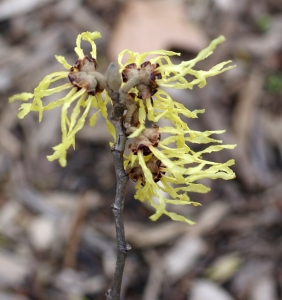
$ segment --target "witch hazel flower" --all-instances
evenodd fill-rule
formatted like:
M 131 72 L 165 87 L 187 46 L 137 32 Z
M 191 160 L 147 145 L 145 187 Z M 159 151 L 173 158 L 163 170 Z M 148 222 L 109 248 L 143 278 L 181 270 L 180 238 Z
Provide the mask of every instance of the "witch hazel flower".
M 224 163 L 217 163 L 203 159 L 204 154 L 233 148 L 237 145 L 221 145 L 222 141 L 211 137 L 212 135 L 223 133 L 225 130 L 200 132 L 190 129 L 187 123 L 183 121 L 183 116 L 189 118 L 197 118 L 199 113 L 204 113 L 204 109 L 191 111 L 182 104 L 174 101 L 162 87 L 182 89 L 187 88 L 192 89 L 196 84 L 201 88 L 205 86 L 207 78 L 221 73 L 233 68 L 235 66 L 225 66 L 232 61 L 223 62 L 206 71 L 199 71 L 194 69 L 195 64 L 211 55 L 216 46 L 224 41 L 224 36 L 216 39 L 205 49 L 200 52 L 195 59 L 184 61 L 177 65 L 171 63 L 170 56 L 180 54 L 169 51 L 154 51 L 141 54 L 127 50 L 120 53 L 119 60 L 123 81 L 135 80 L 136 84 L 131 92 L 136 92 L 136 101 L 139 106 L 139 127 L 127 130 L 133 140 L 129 147 L 130 152 L 125 161 L 126 170 L 133 181 L 137 182 L 135 198 L 141 201 L 147 201 L 157 210 L 150 218 L 155 221 L 163 214 L 177 221 L 183 221 L 193 225 L 194 222 L 176 213 L 167 211 L 167 204 L 180 205 L 192 205 L 197 206 L 201 204 L 190 200 L 188 192 L 207 193 L 210 189 L 197 181 L 205 178 L 214 179 L 220 178 L 227 180 L 234 178 L 236 174 L 229 168 L 234 164 L 234 160 L 230 160 Z M 163 128 L 154 125 L 154 131 L 157 127 L 158 137 L 157 142 L 146 137 L 146 132 L 153 129 L 146 128 L 146 121 L 158 122 L 162 118 L 168 120 L 171 125 Z M 201 151 L 196 152 L 191 149 L 189 145 L 194 144 L 214 144 Z M 190 82 L 184 77 L 189 74 L 195 77 Z M 153 59 L 145 60 L 148 55 L 157 55 Z M 127 62 L 123 63 L 125 55 L 129 55 Z M 160 139 L 163 132 L 167 137 L 162 140 Z M 147 79 L 142 80 L 146 73 Z
M 75 134 L 84 126 L 86 118 L 90 113 L 91 107 L 97 110 L 90 116 L 90 125 L 95 126 L 99 112 L 105 118 L 107 128 L 114 138 L 115 136 L 115 129 L 108 119 L 107 103 L 111 100 L 104 90 L 106 86 L 106 80 L 104 76 L 97 71 L 98 66 L 96 58 L 96 47 L 94 40 L 101 37 L 100 32 L 83 32 L 77 36 L 75 51 L 78 57 L 78 59 L 73 66 L 69 64 L 63 56 L 55 56 L 58 62 L 62 64 L 67 71 L 61 71 L 52 73 L 44 77 L 44 78 L 35 89 L 33 93 L 23 93 L 15 95 L 9 98 L 9 102 L 13 102 L 16 100 L 29 101 L 21 105 L 18 117 L 23 119 L 30 111 L 37 111 L 39 115 L 39 122 L 41 122 L 44 112 L 53 109 L 57 107 L 61 107 L 61 120 L 62 142 L 58 145 L 53 147 L 54 153 L 46 158 L 50 161 L 58 159 L 61 166 L 66 166 L 67 162 L 66 155 L 70 146 L 75 147 Z M 43 98 L 65 90 L 69 90 L 67 94 L 62 98 L 44 105 Z M 81 46 L 81 40 L 87 41 L 91 44 L 92 50 L 89 55 L 85 55 Z M 57 87 L 49 88 L 51 84 L 62 79 L 68 79 L 68 83 L 63 84 Z M 74 102 L 76 104 L 70 114 L 69 109 Z
M 19 118 L 25 117 L 30 111 L 38 111 L 40 123 L 44 112 L 57 107 L 61 107 L 61 120 L 62 142 L 53 148 L 54 153 L 46 158 L 50 161 L 58 159 L 61 166 L 65 166 L 67 162 L 67 151 L 71 146 L 75 147 L 75 135 L 84 126 L 86 118 L 90 117 L 90 125 L 95 126 L 99 112 L 105 118 L 107 127 L 114 139 L 115 144 L 111 143 L 112 151 L 118 143 L 117 151 L 121 152 L 124 158 L 123 162 L 124 170 L 129 177 L 136 183 L 136 199 L 149 202 L 156 211 L 150 218 L 155 221 L 162 215 L 166 215 L 174 220 L 194 224 L 191 220 L 168 210 L 168 205 L 201 205 L 189 198 L 189 192 L 206 193 L 210 189 L 198 181 L 205 178 L 214 179 L 220 178 L 226 180 L 232 179 L 236 176 L 230 167 L 235 163 L 232 159 L 224 163 L 213 162 L 204 158 L 205 154 L 226 149 L 233 149 L 236 145 L 223 145 L 221 140 L 215 139 L 213 135 L 223 133 L 224 130 L 202 132 L 191 129 L 182 117 L 196 118 L 205 111 L 201 109 L 191 111 L 182 104 L 172 99 L 169 94 L 164 88 L 191 89 L 196 85 L 201 88 L 205 86 L 208 78 L 229 70 L 235 66 L 227 66 L 230 61 L 220 63 L 207 71 L 198 70 L 194 68 L 196 64 L 211 55 L 217 46 L 225 40 L 222 36 L 214 40 L 191 61 L 183 61 L 179 64 L 173 64 L 170 57 L 181 54 L 170 51 L 158 50 L 140 54 L 129 50 L 122 51 L 118 56 L 119 69 L 114 63 L 110 64 L 106 75 L 101 74 L 98 70 L 95 39 L 102 37 L 99 32 L 83 32 L 77 36 L 75 51 L 78 57 L 77 61 L 71 66 L 62 55 L 55 57 L 67 71 L 59 71 L 46 76 L 35 89 L 33 93 L 22 93 L 9 98 L 10 103 L 16 100 L 24 101 L 20 108 Z M 44 98 L 66 90 L 66 96 L 53 102 L 45 103 Z M 82 40 L 87 41 L 91 44 L 92 50 L 89 54 L 84 54 L 81 44 Z M 125 142 L 121 147 L 119 134 L 116 129 L 121 130 L 127 141 L 127 152 L 125 155 Z M 198 152 L 192 149 L 192 144 L 209 144 L 206 148 Z M 163 118 L 170 124 L 165 127 L 159 127 L 158 122 Z M 59 86 L 49 87 L 55 82 L 61 80 L 68 81 Z M 111 104 L 113 108 L 112 119 L 108 116 L 108 108 Z M 193 76 L 192 80 L 187 80 L 186 75 Z M 147 59 L 148 55 L 153 58 Z
M 138 78 L 139 82 L 139 83 L 135 84 L 138 91 L 138 98 L 140 98 L 144 100 L 148 98 L 150 98 L 157 92 L 157 88 L 158 86 L 156 82 L 156 79 L 161 79 L 161 73 L 155 71 L 155 69 L 159 67 L 159 63 L 153 64 L 149 61 L 146 61 L 139 66 L 138 68 L 136 63 L 127 64 L 122 72 L 122 76 L 123 82 L 127 82 L 128 80 Z

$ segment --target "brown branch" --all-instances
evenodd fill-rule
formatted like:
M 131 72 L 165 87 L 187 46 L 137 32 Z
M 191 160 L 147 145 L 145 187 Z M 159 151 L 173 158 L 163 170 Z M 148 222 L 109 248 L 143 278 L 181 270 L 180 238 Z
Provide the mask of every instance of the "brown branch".
M 113 109 L 111 119 L 116 131 L 116 142 L 111 149 L 113 157 L 117 182 L 115 201 L 112 205 L 112 209 L 114 216 L 116 228 L 116 235 L 118 248 L 116 266 L 113 281 L 111 287 L 106 294 L 107 300 L 120 300 L 120 296 L 121 286 L 125 262 L 127 254 L 131 247 L 125 240 L 123 217 L 123 210 L 125 199 L 126 188 L 128 181 L 128 176 L 124 170 L 123 161 L 124 163 L 123 156 L 127 138 L 123 129 L 123 116 L 125 108 L 125 104 L 123 100 L 121 100 L 119 89 L 121 82 L 120 75 L 115 64 L 111 63 L 107 72 L 107 81 L 108 85 L 106 89 L 113 102 Z

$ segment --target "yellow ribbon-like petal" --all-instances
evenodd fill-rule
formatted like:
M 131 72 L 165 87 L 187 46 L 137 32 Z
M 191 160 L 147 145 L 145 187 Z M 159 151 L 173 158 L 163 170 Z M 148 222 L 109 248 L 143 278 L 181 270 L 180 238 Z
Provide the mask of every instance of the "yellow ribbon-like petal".
M 17 94 L 9 98 L 9 103 L 11 103 L 15 101 L 15 100 L 19 100 L 26 101 L 34 97 L 34 94 L 30 93 L 20 93 L 22 94 Z
M 83 40 L 87 41 L 91 44 L 92 50 L 90 53 L 92 57 L 96 59 L 97 54 L 96 47 L 95 42 L 94 44 L 94 39 L 101 38 L 101 34 L 99 32 L 95 31 L 96 32 L 84 32 L 78 35 L 76 41 L 76 45 L 75 49 L 74 49 L 77 54 L 79 59 L 83 59 L 85 55 L 84 54 L 83 50 L 81 47 L 81 40 Z
M 71 70 L 70 69 L 72 66 L 69 64 L 68 63 L 65 58 L 66 57 L 55 55 L 55 57 L 59 63 L 61 63 L 67 70 Z

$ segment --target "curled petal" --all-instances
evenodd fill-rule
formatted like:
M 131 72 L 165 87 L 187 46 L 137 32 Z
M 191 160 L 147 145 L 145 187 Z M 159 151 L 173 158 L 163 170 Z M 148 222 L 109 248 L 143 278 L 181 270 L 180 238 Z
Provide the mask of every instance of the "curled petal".
M 9 98 L 9 103 L 11 103 L 15 101 L 15 100 L 19 100 L 26 101 L 34 97 L 34 94 L 30 93 L 20 93 L 22 94 L 17 94 Z
M 67 150 L 70 146 L 75 144 L 75 135 L 83 126 L 85 122 L 85 120 L 91 106 L 91 97 L 90 95 L 86 102 L 86 107 L 82 115 L 72 127 L 69 131 L 67 131 L 66 122 L 66 114 L 67 108 L 72 101 L 74 101 L 74 98 L 71 98 L 67 104 L 65 106 L 62 111 L 61 125 L 63 134 L 62 143 L 52 148 L 56 151 L 51 155 L 46 157 L 50 161 L 54 161 L 52 160 L 58 159 L 60 164 L 62 167 L 66 166 L 67 161 L 66 160 L 66 156 Z M 78 96 L 82 96 L 83 93 Z M 80 100 L 78 101 L 81 101 L 81 97 Z
M 65 57 L 61 56 L 55 55 L 55 57 L 59 63 L 61 63 L 68 71 L 72 66 L 66 61 Z
M 101 38 L 101 34 L 98 32 L 83 32 L 77 36 L 76 45 L 75 49 L 74 49 L 77 54 L 79 59 L 83 59 L 85 55 L 84 56 L 83 50 L 81 47 L 81 40 L 83 40 L 87 41 L 91 44 L 92 48 L 92 50 L 90 53 L 92 57 L 96 59 L 96 46 L 94 42 L 93 41 L 94 39 Z

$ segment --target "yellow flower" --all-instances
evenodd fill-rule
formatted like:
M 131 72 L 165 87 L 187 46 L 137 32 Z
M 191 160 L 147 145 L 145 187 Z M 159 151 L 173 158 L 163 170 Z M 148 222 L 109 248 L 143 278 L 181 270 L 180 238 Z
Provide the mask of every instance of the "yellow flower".
M 183 216 L 167 211 L 167 204 L 180 205 L 201 205 L 198 203 L 191 201 L 187 193 L 191 192 L 206 193 L 210 189 L 196 181 L 206 178 L 215 179 L 219 178 L 227 180 L 234 178 L 235 174 L 229 167 L 234 164 L 234 160 L 230 160 L 224 163 L 218 163 L 202 159 L 203 154 L 233 148 L 237 145 L 219 145 L 223 141 L 214 139 L 210 135 L 223 133 L 225 131 L 207 131 L 203 132 L 191 130 L 181 116 L 189 118 L 197 118 L 198 113 L 204 113 L 204 109 L 191 111 L 181 104 L 171 99 L 170 95 L 159 87 L 168 87 L 181 89 L 186 88 L 192 89 L 195 84 L 201 88 L 205 86 L 207 78 L 221 73 L 230 69 L 235 66 L 224 67 L 231 61 L 221 63 L 207 71 L 200 71 L 192 69 L 196 63 L 204 59 L 210 55 L 218 44 L 222 43 L 225 39 L 221 36 L 210 43 L 208 47 L 200 52 L 195 59 L 184 61 L 177 65 L 172 64 L 169 56 L 180 54 L 164 50 L 148 52 L 141 54 L 126 50 L 122 51 L 119 56 L 119 62 L 122 72 L 123 81 L 127 82 L 137 77 L 140 83 L 131 91 L 137 93 L 136 102 L 139 108 L 139 128 L 127 129 L 133 141 L 130 154 L 125 158 L 125 168 L 132 180 L 137 181 L 135 198 L 141 201 L 147 201 L 156 209 L 156 213 L 149 218 L 156 221 L 163 213 L 174 220 L 186 222 L 190 224 L 195 223 Z M 170 121 L 171 125 L 157 130 L 159 134 L 165 133 L 167 137 L 162 140 L 151 128 L 151 132 L 145 127 L 146 121 L 158 122 L 162 117 Z M 189 147 L 188 143 L 206 144 L 214 143 L 202 151 L 196 152 Z M 188 73 L 196 78 L 188 82 L 185 77 Z M 149 55 L 158 55 L 148 62 L 144 59 Z M 125 64 L 122 63 L 125 54 L 130 54 Z M 147 75 L 147 82 L 143 79 Z M 156 138 L 150 133 L 153 132 Z
M 155 71 L 156 78 L 152 78 L 152 81 L 156 80 L 157 84 L 164 87 L 169 87 L 181 89 L 185 89 L 187 88 L 192 89 L 194 85 L 198 85 L 201 88 L 206 85 L 206 78 L 207 78 L 221 73 L 235 67 L 233 66 L 224 67 L 232 61 L 221 62 L 207 71 L 195 70 L 193 68 L 198 62 L 203 60 L 212 54 L 214 49 L 221 43 L 225 41 L 224 36 L 219 36 L 210 43 L 208 47 L 199 52 L 199 54 L 193 59 L 188 61 L 184 61 L 177 65 L 172 63 L 169 57 L 175 55 L 179 56 L 180 54 L 175 52 L 163 50 L 159 50 L 147 52 L 140 54 L 136 52 L 133 52 L 127 49 L 121 52 L 118 57 L 118 61 L 121 68 L 123 70 L 127 68 L 131 69 L 135 69 L 135 66 L 141 70 L 144 69 L 148 69 L 148 63 L 145 58 L 150 55 L 158 55 L 148 61 L 153 67 L 149 67 L 150 71 Z M 183 77 L 189 74 L 195 77 L 195 79 L 189 82 Z M 125 64 L 122 62 L 125 55 L 129 55 L 129 56 Z
M 79 59 L 72 67 L 63 56 L 54 56 L 68 71 L 53 72 L 45 77 L 34 90 L 34 93 L 23 93 L 15 95 L 9 98 L 9 103 L 18 100 L 27 101 L 32 99 L 32 102 L 22 104 L 20 108 L 19 118 L 23 118 L 31 111 L 38 111 L 39 115 L 39 122 L 41 122 L 44 111 L 49 110 L 61 106 L 61 119 L 62 141 L 59 145 L 53 147 L 54 153 L 46 158 L 50 161 L 58 159 L 61 166 L 66 166 L 67 161 L 66 158 L 67 150 L 71 145 L 75 148 L 75 135 L 84 125 L 91 108 L 98 109 L 90 118 L 90 125 L 95 126 L 99 111 L 106 120 L 106 124 L 111 134 L 115 139 L 115 129 L 108 119 L 107 107 L 106 106 L 110 99 L 108 95 L 103 90 L 105 84 L 98 72 L 96 72 L 97 65 L 96 58 L 96 47 L 94 40 L 101 37 L 100 32 L 83 32 L 77 36 L 75 51 Z M 44 105 L 42 98 L 49 96 L 67 89 L 71 89 L 64 97 Z M 91 44 L 92 50 L 89 56 L 85 55 L 81 46 L 81 40 L 87 41 Z M 49 88 L 52 83 L 64 78 L 69 78 L 69 82 L 57 87 Z M 74 101 L 76 103 L 70 115 L 68 111 Z
M 197 118 L 197 114 L 204 113 L 204 109 L 191 111 L 178 102 L 172 100 L 168 93 L 159 87 L 167 87 L 179 89 L 183 89 L 187 88 L 192 89 L 195 84 L 201 88 L 206 85 L 206 79 L 236 67 L 232 66 L 224 67 L 232 61 L 221 62 L 207 71 L 197 70 L 192 69 L 196 63 L 206 58 L 212 54 L 217 45 L 225 41 L 225 37 L 221 36 L 211 42 L 208 47 L 204 49 L 193 59 L 189 61 L 184 61 L 177 65 L 172 63 L 169 56 L 181 54 L 170 51 L 161 50 L 146 52 L 141 54 L 125 49 L 118 56 L 118 60 L 123 77 L 124 82 L 128 81 L 131 77 L 139 75 L 142 80 L 142 84 L 133 89 L 133 93 L 137 90 L 139 106 L 139 118 L 140 126 L 137 131 L 131 134 L 130 137 L 135 137 L 139 135 L 145 127 L 145 120 L 147 117 L 149 121 L 157 122 L 163 117 L 171 121 L 177 128 L 181 128 L 187 130 L 189 129 L 186 123 L 182 121 L 179 115 L 181 114 L 189 118 Z M 185 77 L 188 73 L 196 78 L 189 83 Z M 145 58 L 153 55 L 158 55 L 147 62 Z M 123 62 L 125 55 L 130 55 L 124 64 Z M 148 79 L 145 85 L 143 79 L 145 74 Z M 147 108 L 148 113 L 144 112 Z
M 62 166 L 66 165 L 66 158 L 67 150 L 71 145 L 75 148 L 75 135 L 84 125 L 92 107 L 97 110 L 90 118 L 90 125 L 95 126 L 99 111 L 105 119 L 107 128 L 115 139 L 115 129 L 108 119 L 107 104 L 112 101 L 117 101 L 115 109 L 121 112 L 122 120 L 126 135 L 133 140 L 129 147 L 130 151 L 129 155 L 124 157 L 124 167 L 127 174 L 137 183 L 135 198 L 141 201 L 148 201 L 157 211 L 150 219 L 157 220 L 163 213 L 174 220 L 182 221 L 192 224 L 194 223 L 183 216 L 167 210 L 167 204 L 182 205 L 200 205 L 199 203 L 191 201 L 188 195 L 189 192 L 205 193 L 209 191 L 208 187 L 196 181 L 206 178 L 212 179 L 221 178 L 227 180 L 234 178 L 236 174 L 229 168 L 234 164 L 234 160 L 230 160 L 224 163 L 218 163 L 206 160 L 202 157 L 207 153 L 229 149 L 233 149 L 236 145 L 221 145 L 222 141 L 212 138 L 211 135 L 221 133 L 225 131 L 196 131 L 189 128 L 187 123 L 183 121 L 183 116 L 187 118 L 197 118 L 198 113 L 204 113 L 204 109 L 191 111 L 181 104 L 173 100 L 168 93 L 159 87 L 166 87 L 182 89 L 187 88 L 192 89 L 194 85 L 204 87 L 208 77 L 217 75 L 234 67 L 226 66 L 230 61 L 220 63 L 207 71 L 193 69 L 196 63 L 208 57 L 218 45 L 224 41 L 224 37 L 221 36 L 213 41 L 193 59 L 189 61 L 184 61 L 177 65 L 173 64 L 169 57 L 178 53 L 162 50 L 148 52 L 141 54 L 126 50 L 122 51 L 118 57 L 122 78 L 124 83 L 120 89 L 121 80 L 116 66 L 112 63 L 109 67 L 106 77 L 97 72 L 96 47 L 94 40 L 101 37 L 99 32 L 83 32 L 77 36 L 75 51 L 78 57 L 77 61 L 72 67 L 62 55 L 55 58 L 69 71 L 56 72 L 46 76 L 34 90 L 34 93 L 22 93 L 9 98 L 10 103 L 16 100 L 27 101 L 20 108 L 19 118 L 22 118 L 31 111 L 38 111 L 40 123 L 44 111 L 61 106 L 61 119 L 62 141 L 59 145 L 53 147 L 54 153 L 46 158 L 51 161 L 58 159 Z M 64 97 L 44 105 L 42 99 L 56 93 L 70 89 Z M 146 128 L 146 121 L 157 122 L 162 118 L 169 120 L 169 126 L 161 128 L 155 124 L 152 128 Z M 196 152 L 191 149 L 189 145 L 194 143 L 201 144 L 214 143 L 203 150 Z M 91 44 L 92 50 L 89 56 L 84 54 L 81 44 L 81 40 L 87 41 Z M 69 82 L 57 87 L 50 87 L 54 82 L 68 78 Z M 191 75 L 195 78 L 189 82 L 184 76 Z M 127 62 L 123 64 L 124 55 L 129 55 Z M 156 55 L 148 61 L 144 59 L 149 55 Z M 160 138 L 164 132 L 165 138 Z M 109 94 L 104 91 L 105 87 Z M 73 107 L 71 113 L 68 112 Z
M 201 205 L 190 200 L 187 192 L 207 193 L 210 189 L 202 184 L 194 182 L 205 178 L 214 179 L 220 178 L 226 180 L 235 178 L 235 174 L 229 167 L 234 164 L 234 160 L 230 160 L 224 163 L 218 163 L 206 160 L 202 158 L 204 154 L 223 150 L 224 149 L 232 149 L 237 145 L 212 145 L 203 150 L 198 152 L 192 151 L 186 142 L 203 144 L 210 143 L 221 143 L 222 141 L 211 138 L 210 135 L 223 133 L 225 131 L 208 131 L 202 132 L 191 130 L 182 130 L 171 127 L 158 128 L 160 133 L 169 133 L 171 135 L 158 142 L 158 146 L 146 144 L 152 154 L 148 155 L 148 151 L 144 151 L 142 147 L 138 149 L 137 156 L 132 151 L 125 161 L 126 170 L 129 175 L 134 181 L 138 181 L 135 198 L 143 202 L 147 201 L 156 209 L 156 213 L 149 218 L 156 220 L 163 214 L 168 215 L 172 220 L 183 221 L 191 224 L 195 223 L 182 216 L 172 212 L 168 212 L 166 208 L 167 204 L 180 205 L 184 205 L 191 204 L 195 206 Z

